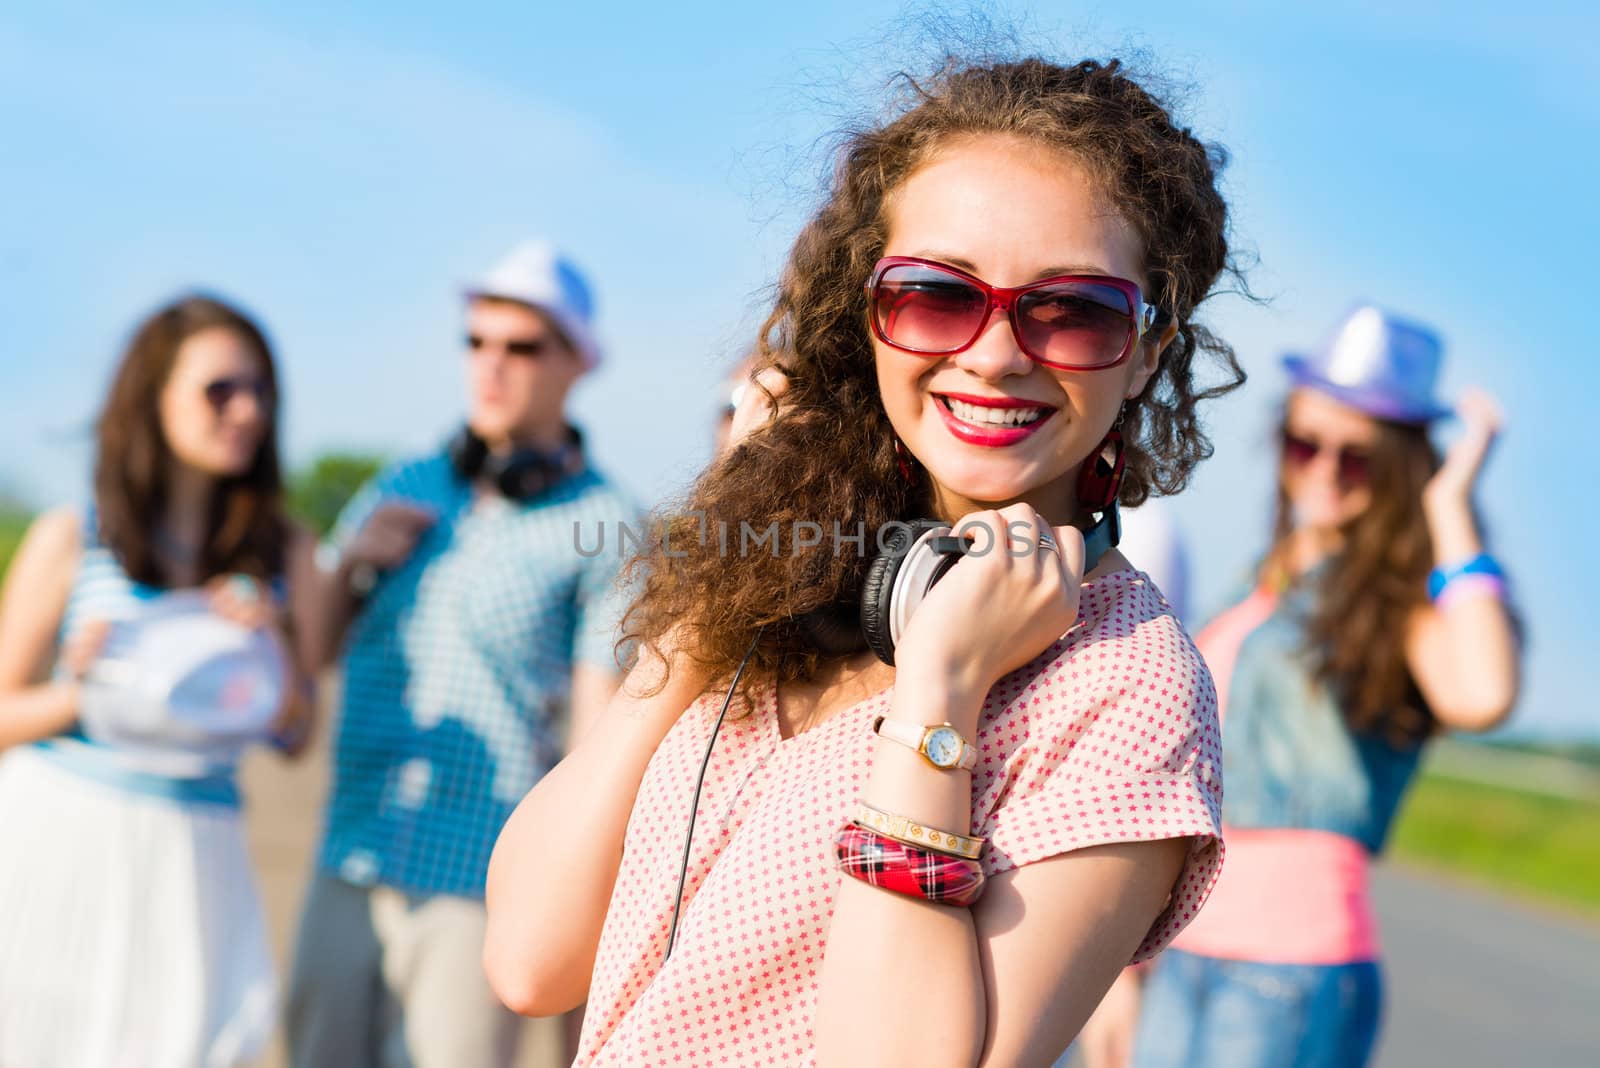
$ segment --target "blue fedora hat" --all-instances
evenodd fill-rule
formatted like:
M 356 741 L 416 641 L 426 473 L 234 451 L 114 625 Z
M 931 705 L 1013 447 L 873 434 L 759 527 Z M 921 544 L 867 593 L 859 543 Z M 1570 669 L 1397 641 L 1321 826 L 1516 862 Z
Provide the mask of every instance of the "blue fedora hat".
M 1314 388 L 1378 418 L 1405 423 L 1424 423 L 1451 414 L 1452 409 L 1433 396 L 1442 357 L 1442 341 L 1432 330 L 1370 305 L 1356 306 L 1315 351 L 1308 354 L 1287 354 L 1282 363 L 1296 385 Z

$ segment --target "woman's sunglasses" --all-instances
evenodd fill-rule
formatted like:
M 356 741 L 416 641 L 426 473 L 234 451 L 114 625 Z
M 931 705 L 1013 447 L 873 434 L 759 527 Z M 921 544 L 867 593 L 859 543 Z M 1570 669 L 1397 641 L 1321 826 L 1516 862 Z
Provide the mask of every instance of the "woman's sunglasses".
M 1084 371 L 1108 368 L 1126 361 L 1137 342 L 1160 318 L 1157 308 L 1143 302 L 1140 286 L 1125 279 L 1094 275 L 1063 275 L 1012 288 L 995 287 L 968 273 L 942 263 L 911 257 L 886 257 L 878 261 L 866 285 L 871 329 L 881 341 L 899 350 L 919 355 L 948 355 L 965 351 L 977 341 L 997 307 L 1007 313 L 1019 349 L 1037 363 L 1063 370 Z
M 204 395 L 209 405 L 218 414 L 224 412 L 234 397 L 242 393 L 249 393 L 263 409 L 271 408 L 272 388 L 265 380 L 254 377 L 228 377 L 211 380 L 203 388 Z
M 1371 452 L 1364 448 L 1347 445 L 1329 445 L 1313 439 L 1296 435 L 1285 429 L 1281 433 L 1282 450 L 1285 461 L 1295 468 L 1308 467 L 1323 451 L 1334 451 L 1338 481 L 1347 485 L 1365 485 L 1371 478 Z

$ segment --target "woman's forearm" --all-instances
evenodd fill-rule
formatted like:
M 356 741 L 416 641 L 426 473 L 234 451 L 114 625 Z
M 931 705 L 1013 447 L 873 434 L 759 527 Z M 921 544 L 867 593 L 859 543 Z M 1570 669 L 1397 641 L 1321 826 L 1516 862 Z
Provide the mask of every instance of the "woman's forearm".
M 971 909 L 924 902 L 842 876 L 820 980 L 816 1033 L 818 1065 L 976 1065 L 984 1045 L 986 998 Z M 971 775 L 967 770 L 940 771 L 908 747 L 880 738 L 875 742 L 872 771 L 861 799 L 876 808 L 963 836 L 971 831 Z M 949 721 L 971 741 L 983 694 L 958 693 L 935 684 L 920 684 L 901 671 L 890 717 L 930 725 Z
M 72 682 L 52 682 L 22 688 L 0 695 L 0 750 L 57 735 L 68 729 L 76 720 L 80 703 L 78 683 Z
M 1463 596 L 1448 599 L 1437 608 L 1440 643 L 1447 650 L 1451 673 L 1449 690 L 1453 697 L 1441 711 L 1449 726 L 1465 729 L 1487 729 L 1502 721 L 1516 701 L 1520 680 L 1520 652 L 1515 630 L 1504 600 L 1491 596 Z M 1431 506 L 1426 512 L 1437 564 L 1445 566 L 1481 553 L 1483 544 L 1469 507 L 1464 501 Z
M 698 680 L 689 672 L 677 672 L 664 690 L 645 699 L 637 696 L 642 668 L 636 668 L 593 729 L 523 800 L 499 835 L 490 864 L 486 889 L 488 924 L 484 954 L 485 970 L 496 993 L 507 1006 L 524 1015 L 551 1015 L 573 1009 L 585 1001 L 603 925 L 622 857 L 624 839 L 634 800 L 653 752 L 698 691 Z

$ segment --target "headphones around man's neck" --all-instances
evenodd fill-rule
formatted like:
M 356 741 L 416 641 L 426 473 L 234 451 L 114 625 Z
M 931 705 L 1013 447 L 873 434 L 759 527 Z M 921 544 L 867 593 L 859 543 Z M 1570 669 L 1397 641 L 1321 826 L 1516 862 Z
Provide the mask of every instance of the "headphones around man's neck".
M 492 486 L 500 496 L 520 504 L 541 495 L 581 466 L 582 436 L 576 427 L 567 426 L 568 442 L 554 453 L 530 447 L 519 447 L 505 453 L 493 453 L 485 441 L 465 424 L 451 438 L 446 447 L 447 455 L 457 475 L 468 483 L 479 478 Z

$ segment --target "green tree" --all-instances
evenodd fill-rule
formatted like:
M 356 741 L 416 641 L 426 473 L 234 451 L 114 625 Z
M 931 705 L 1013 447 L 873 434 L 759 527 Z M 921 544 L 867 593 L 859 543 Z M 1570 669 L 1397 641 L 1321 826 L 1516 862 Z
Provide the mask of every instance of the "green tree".
M 310 526 L 319 537 L 327 534 L 341 510 L 354 493 L 382 467 L 385 458 L 374 454 L 333 452 L 321 455 L 309 466 L 293 473 L 289 481 L 287 503 L 289 512 L 296 518 Z

